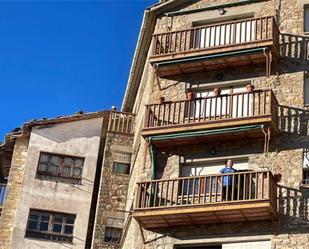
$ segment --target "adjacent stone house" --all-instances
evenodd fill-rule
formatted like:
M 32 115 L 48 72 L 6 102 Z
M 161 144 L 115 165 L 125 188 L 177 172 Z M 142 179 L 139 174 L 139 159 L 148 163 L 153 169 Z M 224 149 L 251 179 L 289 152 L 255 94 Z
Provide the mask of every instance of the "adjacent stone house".
M 124 99 L 122 110 L 137 114 L 134 132 L 132 162 L 126 209 L 132 211 L 127 216 L 122 244 L 123 249 L 174 249 L 178 248 L 205 249 L 250 248 L 302 249 L 309 248 L 308 152 L 309 142 L 308 135 L 309 71 L 309 0 L 247 0 L 243 1 L 229 0 L 169 0 L 160 2 L 146 9 Z M 229 158 L 237 172 L 229 175 L 219 173 Z
M 50 119 L 35 120 L 27 123 L 7 135 L 5 143 L 1 145 L 1 174 L 2 190 L 1 207 L 2 211 L 0 219 L 0 248 L 29 248 L 33 249 L 38 248 L 118 248 L 120 241 L 124 221 L 128 179 L 128 174 L 130 169 L 133 116 L 129 114 L 112 111 L 103 111 L 92 113 L 78 113 L 74 115 Z

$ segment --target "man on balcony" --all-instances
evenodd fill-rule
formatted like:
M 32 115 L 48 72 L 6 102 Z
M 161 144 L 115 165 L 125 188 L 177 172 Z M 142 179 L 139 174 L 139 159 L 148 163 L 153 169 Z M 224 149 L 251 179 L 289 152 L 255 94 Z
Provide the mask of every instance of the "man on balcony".
M 233 169 L 233 160 L 230 159 L 226 161 L 225 166 L 224 168 L 220 170 L 220 173 L 224 174 L 222 182 L 222 201 L 228 201 L 232 200 L 233 177 L 231 176 L 226 175 L 226 174 L 238 172 L 237 171 L 234 167 Z M 234 193 L 235 191 L 236 184 L 236 179 L 234 176 Z

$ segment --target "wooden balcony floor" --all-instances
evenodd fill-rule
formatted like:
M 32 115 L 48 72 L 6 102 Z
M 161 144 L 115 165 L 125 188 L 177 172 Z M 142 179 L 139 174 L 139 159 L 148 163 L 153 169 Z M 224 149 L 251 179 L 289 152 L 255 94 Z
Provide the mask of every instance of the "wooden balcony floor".
M 185 74 L 201 72 L 206 71 L 217 70 L 236 67 L 257 65 L 266 63 L 266 57 L 262 49 L 263 45 L 271 50 L 274 55 L 273 59 L 276 60 L 279 58 L 277 51 L 273 46 L 272 41 L 267 43 L 259 44 L 259 47 L 257 44 L 253 44 L 250 46 L 239 46 L 221 49 L 213 49 L 183 54 L 178 54 L 174 55 L 153 57 L 150 59 L 150 63 L 157 64 L 157 73 L 159 77 L 164 77 Z M 250 52 L 250 48 L 254 49 L 261 48 L 260 51 Z M 222 54 L 226 54 L 227 55 L 221 58 Z M 186 61 L 182 61 L 182 59 L 186 59 Z
M 218 120 L 211 121 L 206 122 L 194 123 L 190 123 L 182 125 L 156 127 L 156 128 L 143 129 L 142 136 L 147 137 L 152 137 L 152 143 L 159 147 L 162 147 L 174 145 L 176 146 L 183 145 L 189 145 L 198 143 L 202 143 L 208 141 L 216 140 L 220 139 L 220 141 L 227 140 L 235 139 L 237 140 L 246 138 L 264 138 L 265 134 L 263 133 L 262 128 L 258 128 L 250 130 L 237 130 L 225 133 L 219 134 L 216 133 L 212 134 L 207 134 L 207 136 L 199 135 L 189 137 L 184 136 L 184 137 L 179 136 L 174 138 L 170 137 L 167 139 L 161 139 L 157 141 L 154 139 L 156 135 L 159 136 L 163 135 L 176 134 L 195 132 L 203 130 L 216 130 L 220 129 L 241 127 L 245 128 L 246 126 L 259 125 L 265 125 L 265 127 L 270 127 L 271 136 L 276 136 L 278 133 L 278 128 L 275 121 L 270 115 L 263 117 L 258 118 L 256 117 L 250 117 L 233 120 L 234 119 Z
M 238 222 L 245 222 L 265 220 L 269 220 L 274 221 L 277 217 L 277 215 L 269 200 L 253 200 L 255 201 L 220 203 L 216 203 L 204 205 L 173 207 L 168 207 L 144 210 L 134 210 L 133 217 L 146 229 L 154 229 L 168 227 L 195 225 L 216 224 Z

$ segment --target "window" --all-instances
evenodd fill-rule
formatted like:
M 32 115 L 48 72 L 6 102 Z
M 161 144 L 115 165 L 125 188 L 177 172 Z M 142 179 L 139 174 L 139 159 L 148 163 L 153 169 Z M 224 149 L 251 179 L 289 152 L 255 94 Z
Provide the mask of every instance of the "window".
M 54 241 L 73 242 L 73 232 L 74 224 L 76 216 L 72 214 L 57 213 L 53 212 L 35 210 L 31 209 L 29 215 L 26 232 L 26 237 L 38 238 L 41 239 Z
M 307 75 L 305 75 L 304 86 L 304 103 L 305 105 L 309 105 L 309 76 Z
M 305 6 L 304 13 L 304 29 L 305 33 L 309 33 L 309 6 L 307 6 L 309 5 Z
M 216 22 L 206 23 L 206 27 L 204 22 L 200 22 L 196 23 L 195 27 L 201 27 L 195 31 L 195 35 L 191 34 L 191 48 L 206 48 L 225 45 L 244 43 L 248 42 L 252 42 L 260 38 L 256 33 L 256 29 L 259 24 L 254 19 L 250 20 L 246 18 L 253 18 L 253 15 L 248 15 L 244 18 L 234 18 L 217 20 Z M 222 25 L 217 25 L 221 23 Z M 222 23 L 227 23 L 223 24 Z
M 218 116 L 221 117 L 223 116 L 231 118 L 240 118 L 244 117 L 253 116 L 253 96 L 250 94 L 239 94 L 242 93 L 247 93 L 246 86 L 249 82 L 246 84 L 236 85 L 228 87 L 221 87 L 221 98 L 213 98 L 214 96 L 213 88 L 200 91 L 196 93 L 196 97 L 201 100 L 191 103 L 188 107 L 191 109 L 188 112 L 190 118 L 206 118 Z M 229 96 L 228 94 L 234 94 Z
M 38 166 L 37 175 L 41 178 L 46 178 L 65 179 L 69 179 L 73 180 L 73 183 L 79 183 L 82 177 L 82 172 L 84 163 L 84 159 L 82 158 L 52 154 L 44 152 L 40 154 L 39 164 Z
M 127 174 L 127 176 L 130 172 L 130 164 L 126 163 L 114 162 L 113 165 L 113 171 L 114 173 Z
M 104 241 L 109 243 L 116 244 L 120 244 L 122 234 L 122 230 L 121 228 L 111 227 L 107 227 L 106 226 L 105 231 Z

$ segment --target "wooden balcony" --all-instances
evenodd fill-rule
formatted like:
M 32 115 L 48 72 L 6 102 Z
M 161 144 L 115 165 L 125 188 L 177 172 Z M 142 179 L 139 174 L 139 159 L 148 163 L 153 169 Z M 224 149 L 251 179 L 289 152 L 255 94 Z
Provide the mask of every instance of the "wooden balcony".
M 244 19 L 237 21 L 232 21 L 198 27 L 182 30 L 153 34 L 153 42 L 152 55 L 149 60 L 155 67 L 158 74 L 161 77 L 211 70 L 216 70 L 228 67 L 237 67 L 247 65 L 252 65 L 266 63 L 266 75 L 270 74 L 272 60 L 279 58 L 279 30 L 277 25 L 273 16 L 258 18 Z
M 207 140 L 212 138 L 217 139 L 220 137 L 224 140 L 224 134 L 218 129 L 232 129 L 227 139 L 234 139 L 254 137 L 264 137 L 264 132 L 260 128 L 247 130 L 246 127 L 259 126 L 264 126 L 269 128 L 272 136 L 278 133 L 278 102 L 272 90 L 257 90 L 251 93 L 244 92 L 240 93 L 229 94 L 213 97 L 197 98 L 193 100 L 183 100 L 172 102 L 166 102 L 162 104 L 151 104 L 146 106 L 145 123 L 142 133 L 143 137 L 151 137 L 153 143 L 155 143 L 159 146 L 179 145 L 187 143 L 202 142 L 203 138 L 197 134 L 196 136 L 181 136 L 181 134 L 195 134 L 201 131 L 208 131 L 210 132 L 207 136 Z M 152 138 L 161 136 L 158 140 Z M 165 134 L 166 139 L 162 136 Z M 211 131 L 214 131 L 212 135 Z
M 134 114 L 130 113 L 121 112 L 111 111 L 109 120 L 108 129 L 109 132 L 114 132 L 123 134 L 127 134 L 132 135 L 134 131 Z
M 134 212 L 133 216 L 145 229 L 157 229 L 167 227 L 208 224 L 215 224 L 237 222 L 244 222 L 266 220 L 274 221 L 277 217 L 277 186 L 270 171 L 249 171 L 240 173 L 211 175 L 163 180 L 157 180 L 142 182 L 137 184 L 137 192 Z M 225 188 L 223 182 L 230 183 Z

